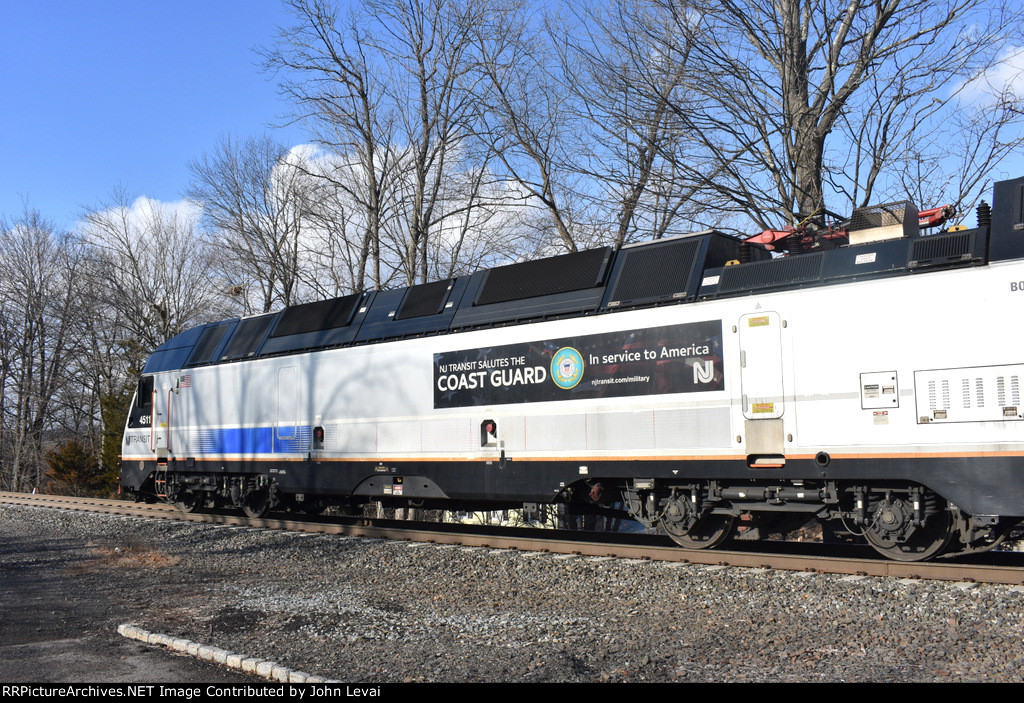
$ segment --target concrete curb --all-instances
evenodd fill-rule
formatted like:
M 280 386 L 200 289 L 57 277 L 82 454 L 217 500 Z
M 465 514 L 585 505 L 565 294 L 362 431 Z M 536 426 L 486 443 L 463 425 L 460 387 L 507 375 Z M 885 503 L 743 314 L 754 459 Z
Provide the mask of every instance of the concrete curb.
M 230 652 L 216 647 L 202 644 L 160 633 L 153 633 L 131 624 L 120 624 L 117 629 L 119 635 L 145 643 L 162 646 L 174 651 L 262 677 L 271 680 L 286 683 L 341 683 L 285 667 L 277 663 Z

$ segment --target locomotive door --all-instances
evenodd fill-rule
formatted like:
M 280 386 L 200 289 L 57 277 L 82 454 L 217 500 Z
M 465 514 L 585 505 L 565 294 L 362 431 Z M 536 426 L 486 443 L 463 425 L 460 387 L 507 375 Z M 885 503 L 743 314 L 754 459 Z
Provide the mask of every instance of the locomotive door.
M 782 339 L 783 322 L 777 312 L 759 312 L 741 316 L 738 329 L 740 352 L 740 381 L 745 429 L 744 434 L 747 454 L 750 465 L 777 466 L 784 462 L 783 423 L 782 416 L 785 410 L 783 380 Z
M 166 387 L 154 387 L 152 394 L 152 408 L 150 449 L 156 454 L 158 459 L 166 459 L 168 455 L 169 413 L 170 393 Z

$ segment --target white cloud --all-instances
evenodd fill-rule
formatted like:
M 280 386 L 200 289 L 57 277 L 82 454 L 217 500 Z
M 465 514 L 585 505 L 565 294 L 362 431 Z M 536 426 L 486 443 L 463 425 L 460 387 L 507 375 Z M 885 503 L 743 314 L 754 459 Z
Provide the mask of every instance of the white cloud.
M 1024 97 L 1024 46 L 1009 46 L 1001 52 L 996 64 L 988 70 L 962 85 L 958 91 L 961 103 L 977 103 L 982 106 L 995 104 L 1002 96 L 1018 98 Z

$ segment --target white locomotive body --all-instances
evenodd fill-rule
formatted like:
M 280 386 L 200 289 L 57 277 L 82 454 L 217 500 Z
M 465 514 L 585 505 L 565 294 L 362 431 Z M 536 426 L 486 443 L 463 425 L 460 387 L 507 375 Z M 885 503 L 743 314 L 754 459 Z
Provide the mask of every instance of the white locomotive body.
M 897 559 L 925 559 L 944 552 L 990 548 L 1024 517 L 1024 332 L 1017 316 L 1024 300 L 1024 178 L 997 184 L 993 212 L 978 228 L 921 236 L 915 231 L 835 247 L 835 240 L 811 237 L 784 257 L 711 232 L 503 267 L 451 280 L 288 308 L 280 313 L 207 325 L 182 334 L 157 349 L 145 369 L 124 437 L 121 484 L 144 495 L 158 495 L 189 509 L 211 502 L 232 503 L 258 515 L 277 504 L 312 507 L 380 500 L 400 505 L 475 507 L 564 502 L 584 510 L 618 508 L 690 547 L 715 546 L 742 524 L 750 531 L 815 517 Z

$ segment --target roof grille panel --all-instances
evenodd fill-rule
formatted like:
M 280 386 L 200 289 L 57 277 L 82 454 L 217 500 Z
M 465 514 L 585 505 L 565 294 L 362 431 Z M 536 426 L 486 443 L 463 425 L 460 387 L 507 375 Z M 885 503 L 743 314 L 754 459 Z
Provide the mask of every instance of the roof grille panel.
M 504 266 L 491 269 L 473 305 L 485 305 L 569 292 L 595 287 L 602 284 L 612 248 L 607 247 Z
M 965 231 L 943 235 L 935 235 L 921 238 L 914 241 L 911 250 L 910 261 L 910 267 L 917 267 L 954 262 L 972 258 L 972 232 Z
M 697 238 L 667 242 L 662 245 L 652 245 L 631 249 L 623 249 L 619 254 L 624 258 L 608 306 L 620 306 L 637 305 L 687 297 L 688 285 L 694 263 L 702 242 Z
M 441 310 L 455 279 L 447 279 L 441 281 L 413 286 L 407 292 L 400 307 L 395 315 L 396 320 L 408 319 L 437 314 Z
M 727 266 L 723 270 L 719 292 L 733 292 L 777 287 L 815 281 L 820 278 L 824 254 L 818 253 L 773 259 L 737 266 Z
M 310 332 L 328 330 L 348 325 L 361 295 L 355 294 L 348 296 L 293 306 L 286 308 L 282 315 L 279 323 L 270 337 L 279 337 Z

